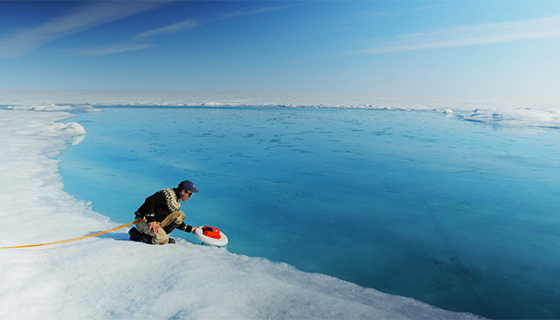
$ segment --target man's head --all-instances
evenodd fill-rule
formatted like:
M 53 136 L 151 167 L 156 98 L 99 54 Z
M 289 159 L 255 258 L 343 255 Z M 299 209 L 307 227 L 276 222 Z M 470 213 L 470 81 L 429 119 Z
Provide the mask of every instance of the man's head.
M 192 182 L 188 180 L 184 180 L 186 181 L 182 181 L 178 186 L 179 191 L 181 191 L 183 190 L 187 192 L 194 193 L 199 193 L 199 190 L 197 190 Z

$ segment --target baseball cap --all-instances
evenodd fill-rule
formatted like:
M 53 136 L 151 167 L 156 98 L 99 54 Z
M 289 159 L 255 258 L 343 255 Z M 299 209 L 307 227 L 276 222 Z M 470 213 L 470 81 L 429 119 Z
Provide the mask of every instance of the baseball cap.
M 184 180 L 186 181 L 182 181 L 178 186 L 178 189 L 181 190 L 191 191 L 194 193 L 199 193 L 199 190 L 197 190 L 192 182 L 188 180 Z

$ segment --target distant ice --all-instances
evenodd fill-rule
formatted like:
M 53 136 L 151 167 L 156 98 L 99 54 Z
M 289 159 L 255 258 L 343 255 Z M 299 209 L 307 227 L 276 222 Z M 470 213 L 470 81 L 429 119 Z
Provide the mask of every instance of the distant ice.
M 224 249 L 201 246 L 180 239 L 176 245 L 157 247 L 127 241 L 126 229 L 104 236 L 62 245 L 21 249 L 0 249 L 0 267 L 3 279 L 0 283 L 0 319 L 348 319 L 475 319 L 473 315 L 445 311 L 408 298 L 385 294 L 324 275 L 304 273 L 288 265 L 229 253 Z M 7 106 L 0 111 L 0 216 L 3 230 L 0 234 L 0 247 L 41 243 L 71 238 L 114 227 L 115 223 L 92 210 L 89 204 L 77 200 L 65 192 L 55 156 L 86 133 L 82 126 L 74 122 L 64 124 L 56 122 L 71 117 L 68 106 L 123 105 L 264 105 L 393 108 L 433 110 L 474 110 L 480 106 L 467 100 L 454 101 L 450 98 L 441 101 L 401 98 L 340 97 L 331 95 L 272 94 L 223 92 L 95 91 L 45 91 L 1 90 L 0 105 Z
M 171 90 L 0 90 L 0 105 L 9 106 L 14 109 L 39 110 L 45 111 L 50 110 L 57 111 L 68 110 L 77 106 L 85 112 L 98 112 L 92 105 L 122 106 L 200 106 L 217 107 L 242 106 L 323 107 L 379 109 L 416 110 L 434 111 L 448 114 L 452 112 L 460 114 L 466 120 L 513 125 L 560 128 L 560 98 L 511 98 L 477 97 L 401 96 L 313 93 L 253 92 L 230 91 Z
M 476 121 L 506 125 L 525 126 L 560 128 L 560 104 L 552 105 L 548 108 L 539 109 L 533 108 L 502 110 L 491 109 L 489 110 L 483 110 L 477 109 L 463 116 L 465 120 Z

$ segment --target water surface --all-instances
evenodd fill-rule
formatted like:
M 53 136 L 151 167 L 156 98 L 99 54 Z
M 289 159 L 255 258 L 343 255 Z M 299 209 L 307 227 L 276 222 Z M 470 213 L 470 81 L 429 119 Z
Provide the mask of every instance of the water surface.
M 83 142 L 66 150 L 60 157 L 66 190 L 80 199 L 92 202 L 93 209 L 122 224 L 132 221 L 134 212 L 147 196 L 160 189 L 175 186 L 183 179 L 193 180 L 200 192 L 182 205 L 189 224 L 215 226 L 224 231 L 230 239 L 227 251 L 289 263 L 304 271 L 322 273 L 386 292 L 414 298 L 445 309 L 470 312 L 493 318 L 560 318 L 560 281 L 557 276 L 560 265 L 559 209 L 560 137 L 558 130 L 511 128 L 464 121 L 457 117 L 428 112 L 314 108 L 195 107 L 161 108 L 101 107 L 102 113 L 82 115 L 72 120 L 80 123 L 89 131 Z M 194 236 L 176 231 L 172 235 L 196 242 Z

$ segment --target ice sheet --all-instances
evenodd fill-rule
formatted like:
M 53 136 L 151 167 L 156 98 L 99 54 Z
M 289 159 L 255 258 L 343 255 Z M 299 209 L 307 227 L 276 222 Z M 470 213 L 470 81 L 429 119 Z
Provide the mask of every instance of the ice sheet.
M 0 266 L 4 279 L 0 284 L 0 319 L 200 319 L 214 318 L 237 319 L 343 319 L 363 318 L 434 319 L 473 319 L 473 315 L 447 312 L 407 298 L 384 294 L 324 275 L 304 273 L 288 265 L 229 253 L 224 249 L 196 245 L 183 240 L 172 246 L 155 247 L 127 241 L 126 230 L 83 241 L 48 247 L 0 250 Z M 58 109 L 58 104 L 73 103 L 85 99 L 80 94 L 53 92 L 34 98 L 19 91 L 10 96 L 3 91 L 1 104 L 13 106 L 7 110 L 0 110 L 0 141 L 2 170 L 0 175 L 0 213 L 4 229 L 0 236 L 1 247 L 41 243 L 80 236 L 115 226 L 109 219 L 92 211 L 88 204 L 77 200 L 64 192 L 55 157 L 59 152 L 85 133 L 84 128 L 73 121 L 66 124 L 55 123 L 72 115 L 62 112 L 30 112 L 29 109 L 39 110 Z M 93 105 L 116 98 L 96 97 L 87 103 Z

